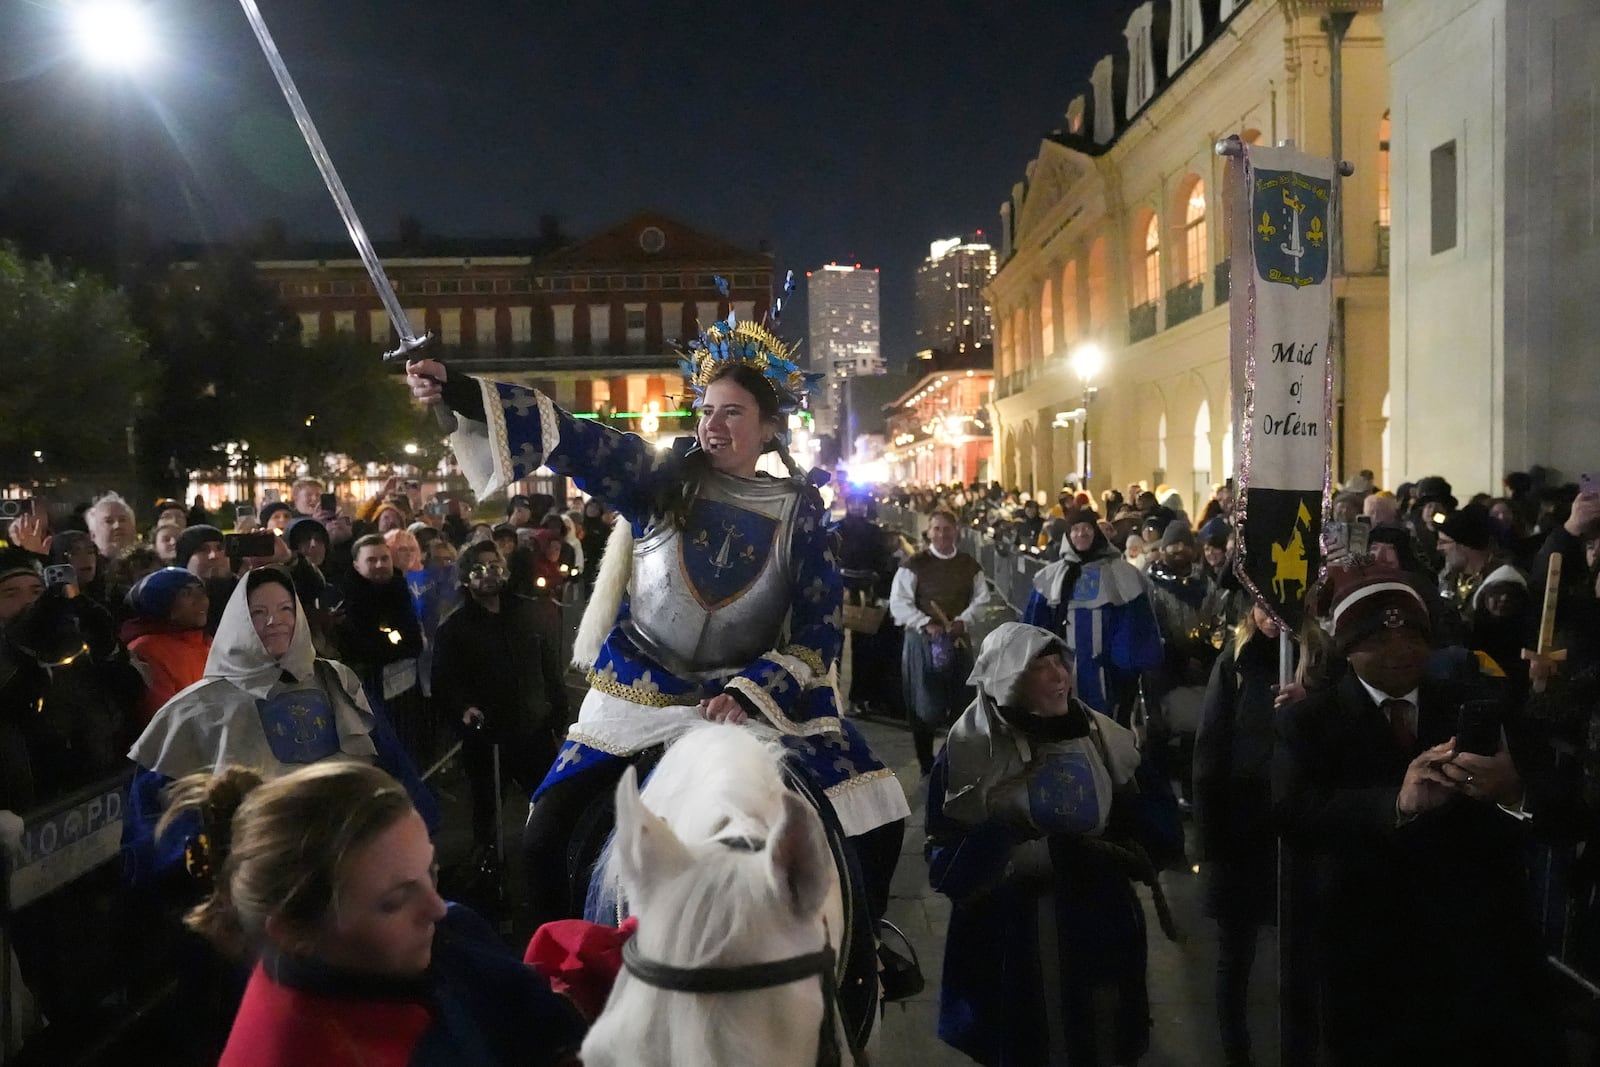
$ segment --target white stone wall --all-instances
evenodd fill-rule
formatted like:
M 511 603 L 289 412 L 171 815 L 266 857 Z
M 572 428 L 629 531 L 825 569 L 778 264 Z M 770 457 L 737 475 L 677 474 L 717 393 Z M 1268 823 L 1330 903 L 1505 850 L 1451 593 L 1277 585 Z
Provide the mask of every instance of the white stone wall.
M 1390 0 L 1383 17 L 1392 60 L 1394 225 L 1392 247 L 1391 335 L 1392 443 L 1395 466 L 1409 476 L 1440 472 L 1452 481 L 1459 498 L 1477 491 L 1497 492 L 1505 472 L 1538 464 L 1553 467 L 1569 478 L 1600 467 L 1600 366 L 1593 352 L 1600 324 L 1595 278 L 1600 274 L 1600 177 L 1596 172 L 1600 111 L 1600 7 L 1588 0 Z M 1459 223 L 1457 247 L 1436 253 L 1432 244 L 1430 154 L 1441 142 L 1457 140 Z

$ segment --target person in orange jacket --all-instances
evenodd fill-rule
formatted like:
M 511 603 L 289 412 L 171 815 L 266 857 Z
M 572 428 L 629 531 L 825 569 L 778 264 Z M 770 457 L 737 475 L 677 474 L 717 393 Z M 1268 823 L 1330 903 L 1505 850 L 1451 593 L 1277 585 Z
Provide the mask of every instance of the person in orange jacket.
M 133 655 L 135 665 L 146 682 L 146 693 L 137 711 L 141 729 L 170 698 L 202 678 L 212 641 L 205 632 L 210 601 L 203 581 L 187 570 L 176 566 L 157 570 L 136 582 L 125 599 L 132 614 L 122 625 L 119 637 Z

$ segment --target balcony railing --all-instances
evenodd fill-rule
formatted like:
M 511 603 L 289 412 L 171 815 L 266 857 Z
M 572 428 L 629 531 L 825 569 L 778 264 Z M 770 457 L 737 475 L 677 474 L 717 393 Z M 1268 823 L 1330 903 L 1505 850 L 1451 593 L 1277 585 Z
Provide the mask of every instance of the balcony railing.
M 1202 280 L 1197 279 L 1191 282 L 1169 289 L 1166 295 L 1167 307 L 1166 326 L 1170 328 L 1200 314 L 1202 309 L 1204 285 Z
M 1214 306 L 1221 305 L 1227 302 L 1230 296 L 1230 281 L 1231 261 L 1226 259 L 1215 266 L 1213 287 L 1214 299 Z
M 1153 336 L 1157 332 L 1158 314 L 1158 302 L 1152 301 L 1132 308 L 1129 312 L 1129 344 L 1135 343 Z

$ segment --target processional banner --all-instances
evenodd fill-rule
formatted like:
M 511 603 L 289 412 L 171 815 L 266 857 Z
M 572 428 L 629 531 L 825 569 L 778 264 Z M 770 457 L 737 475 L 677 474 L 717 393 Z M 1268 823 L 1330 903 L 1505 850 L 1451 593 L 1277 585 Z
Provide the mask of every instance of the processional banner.
M 1321 569 L 1321 532 L 1330 476 L 1332 369 L 1330 354 L 1333 290 L 1329 269 L 1337 208 L 1336 163 L 1288 148 L 1245 146 L 1228 160 L 1225 194 L 1230 254 L 1230 336 L 1233 392 L 1237 431 L 1239 557 L 1235 569 L 1245 585 L 1284 625 L 1297 630 L 1303 617 L 1306 593 Z

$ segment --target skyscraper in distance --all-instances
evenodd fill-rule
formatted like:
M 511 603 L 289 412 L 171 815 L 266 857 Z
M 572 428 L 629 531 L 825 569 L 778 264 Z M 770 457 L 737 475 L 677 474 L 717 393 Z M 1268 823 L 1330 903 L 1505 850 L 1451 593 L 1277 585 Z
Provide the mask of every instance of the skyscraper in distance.
M 879 275 L 877 269 L 851 265 L 829 264 L 807 272 L 808 330 L 807 347 L 811 371 L 825 373 L 826 388 L 822 390 L 817 418 L 819 432 L 830 433 L 844 429 L 840 443 L 848 454 L 847 399 L 843 383 L 849 378 L 884 374 L 885 364 L 881 349 L 879 322 Z
M 997 257 L 993 248 L 983 241 L 981 231 L 973 237 L 953 237 L 932 242 L 928 258 L 918 268 L 916 278 L 916 335 L 918 349 L 942 349 L 963 341 L 973 344 L 988 343 L 992 338 L 991 312 L 982 291 L 997 271 Z

